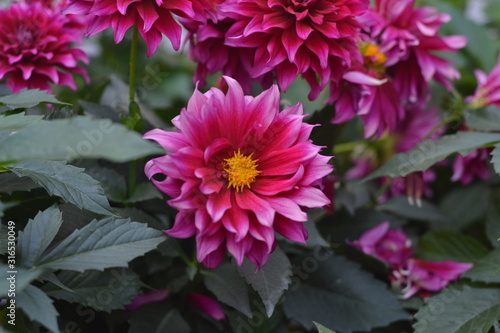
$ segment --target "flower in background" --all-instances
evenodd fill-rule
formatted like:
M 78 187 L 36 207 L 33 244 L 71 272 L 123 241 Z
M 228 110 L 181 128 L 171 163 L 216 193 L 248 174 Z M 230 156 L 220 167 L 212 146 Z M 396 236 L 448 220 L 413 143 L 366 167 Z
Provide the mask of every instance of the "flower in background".
M 219 7 L 224 15 L 237 21 L 226 34 L 226 45 L 243 48 L 255 48 L 255 52 L 251 74 L 254 79 L 271 72 L 276 77 L 280 87 L 283 91 L 301 74 L 311 86 L 310 100 L 316 99 L 329 80 L 339 82 L 346 68 L 350 66 L 353 58 L 360 58 L 356 45 L 356 38 L 359 34 L 360 25 L 355 19 L 365 12 L 368 6 L 368 0 L 325 0 L 321 1 L 313 0 L 298 1 L 294 0 L 228 0 Z
M 72 73 L 81 74 L 88 81 L 87 71 L 80 67 L 79 61 L 88 63 L 88 56 L 81 50 L 72 46 L 81 40 L 83 26 L 77 18 L 61 15 L 58 8 L 51 9 L 38 2 L 30 3 L 13 3 L 9 8 L 0 10 L 0 79 L 7 79 L 7 84 L 11 89 L 15 93 L 24 88 L 51 91 L 51 84 L 64 85 L 76 90 L 76 86 Z
M 404 286 L 402 298 L 407 299 L 418 293 L 423 297 L 428 297 L 430 292 L 436 292 L 441 290 L 447 286 L 452 281 L 458 279 L 460 275 L 470 269 L 474 265 L 471 263 L 460 263 L 448 260 L 447 261 L 433 262 L 413 258 L 408 261 L 407 266 L 403 269 L 395 270 L 392 274 L 393 285 Z
M 330 173 L 332 168 L 328 163 L 330 158 L 319 154 L 321 148 L 315 145 L 308 139 L 313 126 L 302 122 L 303 117 L 301 104 L 279 111 L 279 92 L 277 86 L 273 86 L 256 97 L 245 96 L 240 85 L 233 79 L 225 77 L 228 87 L 227 95 L 214 87 L 205 94 L 195 91 L 187 106 L 173 122 L 179 132 L 168 132 L 156 129 L 145 134 L 145 138 L 155 140 L 166 149 L 167 155 L 153 159 L 146 164 L 145 173 L 159 189 L 173 198 L 167 204 L 179 210 L 172 228 L 166 232 L 170 237 L 187 238 L 196 235 L 197 245 L 197 259 L 209 268 L 214 268 L 225 258 L 226 247 L 240 266 L 245 256 L 260 268 L 265 264 L 276 245 L 275 231 L 293 241 L 305 243 L 307 232 L 303 225 L 307 218 L 305 209 L 326 206 L 331 202 L 318 187 L 322 178 Z M 162 174 L 167 177 L 161 181 L 153 179 L 154 174 Z
M 186 0 L 170 0 L 166 1 L 158 0 L 69 0 L 63 12 L 69 14 L 89 15 L 86 34 L 87 37 L 91 36 L 104 30 L 110 27 L 113 29 L 115 43 L 120 43 L 123 39 L 128 29 L 133 26 L 136 25 L 139 32 L 147 44 L 147 56 L 153 55 L 157 49 L 164 34 L 170 40 L 174 49 L 178 50 L 180 47 L 182 30 L 181 26 L 177 23 L 172 14 L 174 14 L 185 17 L 194 17 L 195 13 L 193 7 L 192 1 Z
M 474 179 L 476 175 L 481 179 L 484 180 L 488 179 L 491 174 L 491 171 L 489 163 L 489 154 L 492 150 L 489 148 L 481 148 L 473 151 L 464 157 L 460 154 L 456 154 L 455 158 L 452 165 L 453 170 L 452 181 L 460 181 L 464 185 L 470 184 Z
M 216 320 L 221 320 L 225 319 L 225 315 L 222 307 L 219 302 L 208 296 L 198 293 L 193 292 L 188 295 L 186 300 L 188 304 L 206 314 L 212 318 Z
M 367 231 L 357 240 L 352 242 L 348 242 L 348 244 L 357 248 L 366 254 L 374 257 L 393 266 L 400 267 L 404 265 L 413 254 L 413 251 L 411 247 L 411 242 L 402 231 L 400 228 L 391 231 L 389 222 L 384 222 Z
M 496 65 L 488 75 L 479 69 L 475 70 L 475 76 L 476 76 L 478 85 L 475 92 L 473 96 L 468 96 L 465 100 L 471 108 L 479 108 L 485 106 L 494 104 L 500 107 L 500 55 L 498 61 Z

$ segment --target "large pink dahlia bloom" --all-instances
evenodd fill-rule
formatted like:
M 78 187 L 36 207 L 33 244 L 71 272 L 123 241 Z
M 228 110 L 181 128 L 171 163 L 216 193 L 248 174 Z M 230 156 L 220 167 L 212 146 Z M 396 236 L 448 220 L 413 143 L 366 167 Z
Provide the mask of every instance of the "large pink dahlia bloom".
M 285 90 L 294 79 L 300 74 L 307 80 L 311 87 L 310 99 L 315 99 L 330 80 L 339 81 L 346 68 L 350 66 L 352 59 L 360 56 L 355 43 L 361 26 L 355 19 L 365 12 L 368 6 L 368 0 L 228 0 L 220 6 L 221 12 L 228 17 L 235 19 L 236 23 L 228 30 L 226 37 L 226 44 L 233 47 L 256 48 L 252 73 L 254 79 L 271 71 L 276 77 L 280 87 Z
M 0 79 L 7 79 L 7 84 L 14 93 L 24 88 L 35 89 L 35 88 L 51 91 L 51 84 L 65 85 L 71 88 L 76 89 L 73 73 L 81 74 L 88 80 L 86 71 L 80 67 L 79 60 L 88 64 L 88 56 L 81 50 L 72 46 L 74 43 L 80 41 L 83 29 L 83 25 L 75 18 L 61 15 L 58 8 L 51 9 L 38 2 L 30 3 L 13 3 L 9 8 L 0 10 Z
M 86 35 L 91 36 L 108 28 L 113 27 L 115 44 L 121 42 L 123 39 L 127 30 L 134 25 L 137 25 L 138 31 L 146 42 L 148 50 L 146 55 L 150 56 L 155 53 L 162 39 L 162 34 L 168 37 L 176 51 L 180 48 L 182 29 L 171 14 L 183 16 L 195 16 L 193 9 L 193 3 L 189 0 L 69 0 L 64 12 L 74 14 L 89 15 Z
M 245 96 L 241 87 L 235 80 L 225 77 L 228 87 L 226 96 L 221 90 L 214 88 L 203 94 L 196 89 L 187 106 L 173 122 L 179 132 L 167 132 L 157 128 L 145 134 L 145 138 L 155 140 L 165 148 L 168 154 L 149 161 L 145 168 L 145 172 L 158 188 L 170 196 L 169 205 L 179 210 L 173 228 L 165 232 L 171 237 L 186 238 L 196 235 L 198 260 L 207 267 L 214 268 L 224 259 L 226 247 L 239 265 L 246 257 L 261 268 L 275 247 L 275 231 L 291 240 L 305 243 L 307 232 L 302 223 L 307 220 L 305 208 L 320 207 L 331 203 L 317 186 L 322 178 L 331 172 L 332 168 L 328 163 L 329 157 L 318 154 L 321 148 L 313 144 L 308 138 L 313 126 L 303 123 L 302 106 L 298 105 L 279 111 L 279 92 L 276 84 L 256 97 Z M 156 174 L 162 174 L 167 177 L 161 181 L 151 178 Z

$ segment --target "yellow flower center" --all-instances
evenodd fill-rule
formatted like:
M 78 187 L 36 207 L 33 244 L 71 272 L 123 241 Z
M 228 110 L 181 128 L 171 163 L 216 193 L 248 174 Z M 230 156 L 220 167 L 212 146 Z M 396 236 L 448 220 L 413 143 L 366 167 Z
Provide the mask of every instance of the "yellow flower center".
M 375 66 L 379 66 L 384 64 L 387 60 L 387 58 L 385 54 L 379 51 L 379 46 L 374 44 L 368 43 L 362 43 L 359 48 L 364 58 L 365 62 L 365 64 Z
M 259 160 L 252 159 L 253 153 L 248 156 L 241 154 L 239 148 L 238 151 L 234 152 L 234 156 L 223 160 L 222 167 L 227 176 L 228 182 L 228 188 L 232 187 L 236 189 L 237 192 L 242 191 L 246 187 L 250 188 L 250 185 L 255 182 L 256 176 L 262 172 L 256 169 L 258 166 L 257 161 Z

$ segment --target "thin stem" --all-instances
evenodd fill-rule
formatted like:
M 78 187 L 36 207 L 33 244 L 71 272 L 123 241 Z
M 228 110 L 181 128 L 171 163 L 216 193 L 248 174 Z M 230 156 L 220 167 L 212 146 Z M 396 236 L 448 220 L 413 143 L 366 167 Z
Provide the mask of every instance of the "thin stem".
M 134 102 L 135 98 L 135 92 L 136 70 L 137 57 L 138 41 L 138 29 L 135 24 L 133 27 L 133 33 L 131 47 L 130 55 L 129 70 L 130 71 L 129 76 L 129 101 L 130 103 Z
M 130 162 L 129 172 L 128 185 L 128 197 L 130 198 L 135 190 L 136 186 L 136 182 L 137 168 L 138 160 L 134 160 Z

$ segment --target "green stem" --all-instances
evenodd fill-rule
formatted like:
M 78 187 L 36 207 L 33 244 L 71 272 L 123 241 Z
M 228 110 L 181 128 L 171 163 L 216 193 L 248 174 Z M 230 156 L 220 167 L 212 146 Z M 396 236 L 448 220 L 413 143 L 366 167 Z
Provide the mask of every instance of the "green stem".
M 138 160 L 134 160 L 130 162 L 129 172 L 128 187 L 128 197 L 130 198 L 135 190 L 136 184 L 136 180 L 137 168 Z
M 137 57 L 138 41 L 138 29 L 135 24 L 133 27 L 133 33 L 131 47 L 130 55 L 129 70 L 130 71 L 129 76 L 129 103 L 134 102 L 135 98 L 135 92 L 136 70 Z

